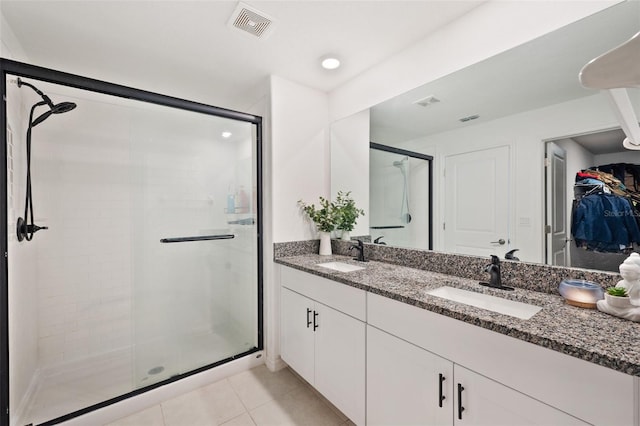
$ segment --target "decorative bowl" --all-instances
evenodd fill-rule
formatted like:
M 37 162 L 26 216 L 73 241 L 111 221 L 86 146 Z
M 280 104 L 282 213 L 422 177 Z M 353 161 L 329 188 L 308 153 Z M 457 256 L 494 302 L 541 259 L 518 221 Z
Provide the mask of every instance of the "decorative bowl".
M 596 302 L 604 298 L 604 291 L 602 287 L 595 283 L 583 280 L 572 279 L 561 280 L 558 290 L 561 296 L 564 297 L 567 303 L 573 306 L 592 309 L 596 309 Z

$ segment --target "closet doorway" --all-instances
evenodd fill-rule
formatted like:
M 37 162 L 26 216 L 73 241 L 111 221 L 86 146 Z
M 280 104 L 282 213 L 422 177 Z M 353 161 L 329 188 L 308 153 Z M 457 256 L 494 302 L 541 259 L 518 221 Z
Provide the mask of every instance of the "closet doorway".
M 596 234 L 599 226 L 611 226 L 611 220 L 619 221 L 624 228 L 624 233 L 634 234 L 634 225 L 639 223 L 637 214 L 640 197 L 640 152 L 623 149 L 624 134 L 620 128 L 602 131 L 557 139 L 545 142 L 545 202 L 545 259 L 547 264 L 558 265 L 617 272 L 619 266 L 631 251 L 636 251 L 640 242 L 631 237 L 630 244 L 624 244 L 616 238 L 606 241 L 596 238 L 586 238 L 594 228 Z M 614 201 L 628 200 L 630 208 L 624 211 L 612 211 L 607 207 L 597 213 L 583 202 L 583 197 L 599 195 Z M 593 219 L 586 235 L 583 221 L 585 211 Z

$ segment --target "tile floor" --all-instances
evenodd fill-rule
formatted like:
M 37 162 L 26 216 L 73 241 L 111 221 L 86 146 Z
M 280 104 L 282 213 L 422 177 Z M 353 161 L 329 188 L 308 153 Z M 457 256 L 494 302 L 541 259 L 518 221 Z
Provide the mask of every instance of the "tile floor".
M 120 420 L 110 423 L 106 426 L 215 426 L 309 425 L 328 426 L 334 425 L 355 426 L 342 413 L 288 368 L 272 373 L 263 365 L 169 400 Z

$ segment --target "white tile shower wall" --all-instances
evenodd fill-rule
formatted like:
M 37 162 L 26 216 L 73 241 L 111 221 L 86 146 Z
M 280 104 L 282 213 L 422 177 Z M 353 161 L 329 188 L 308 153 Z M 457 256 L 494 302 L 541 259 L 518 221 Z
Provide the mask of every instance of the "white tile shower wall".
M 47 367 L 127 347 L 132 344 L 132 323 L 131 206 L 131 195 L 127 117 L 122 111 L 95 101 L 76 99 L 80 107 L 66 115 L 55 116 L 39 127 L 33 136 L 33 191 L 36 221 L 50 228 L 37 234 L 33 243 L 37 248 L 39 326 L 38 343 L 40 366 Z M 96 123 L 93 114 L 99 114 L 102 121 Z M 104 135 L 105 127 L 109 128 L 108 139 Z

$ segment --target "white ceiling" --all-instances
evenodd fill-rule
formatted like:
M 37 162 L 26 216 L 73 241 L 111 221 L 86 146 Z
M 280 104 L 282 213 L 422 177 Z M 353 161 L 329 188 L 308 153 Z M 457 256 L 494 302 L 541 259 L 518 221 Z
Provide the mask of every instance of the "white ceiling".
M 263 41 L 226 25 L 238 1 L 107 1 L 21 1 L 1 0 L 0 10 L 32 63 L 51 68 L 148 90 L 236 109 L 249 106 L 257 97 L 254 90 L 264 84 L 266 76 L 274 74 L 322 91 L 330 91 L 371 67 L 480 5 L 483 1 L 251 1 L 244 2 L 275 19 L 275 31 Z M 328 53 L 338 54 L 344 65 L 334 72 L 319 68 L 319 58 Z
M 640 1 L 631 1 L 619 4 L 518 47 L 413 90 L 373 107 L 371 111 L 372 131 L 372 141 L 385 144 L 397 144 L 420 137 L 474 125 L 514 114 L 587 96 L 596 95 L 597 91 L 584 89 L 579 82 L 578 75 L 582 67 L 592 59 L 627 40 L 640 30 Z M 429 95 L 433 95 L 442 101 L 426 107 L 415 105 L 415 101 L 424 98 Z M 462 124 L 458 119 L 475 114 L 481 115 L 479 119 Z M 605 134 L 616 137 L 614 133 Z

